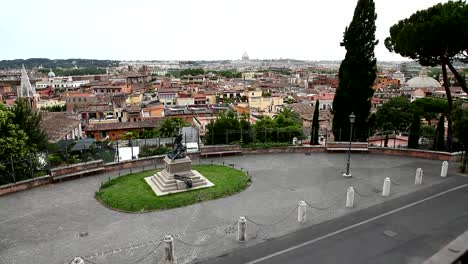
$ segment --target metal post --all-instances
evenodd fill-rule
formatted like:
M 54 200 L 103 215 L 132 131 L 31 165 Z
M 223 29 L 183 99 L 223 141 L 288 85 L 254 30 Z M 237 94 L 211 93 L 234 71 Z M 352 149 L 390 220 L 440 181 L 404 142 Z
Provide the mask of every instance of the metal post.
M 351 127 L 349 143 L 348 151 L 347 156 L 346 173 L 342 175 L 345 177 L 351 177 L 352 175 L 350 173 L 350 157 L 352 141 L 351 140 L 353 128 L 353 123 L 351 123 Z
M 120 158 L 119 147 L 118 141 L 119 142 L 117 138 L 116 142 L 117 152 L 117 158 L 118 164 L 120 162 Z
M 304 201 L 299 201 L 298 208 L 298 222 L 300 223 L 304 223 L 306 220 L 306 202 Z
M 245 242 L 247 240 L 246 231 L 246 218 L 242 216 L 240 216 L 238 222 L 238 241 L 241 242 Z
M 240 139 L 241 143 L 243 143 L 243 131 L 241 126 L 240 128 L 240 134 L 241 132 Z
M 386 177 L 384 180 L 382 192 L 382 196 L 385 196 L 386 197 L 390 195 L 391 181 L 389 177 Z
M 325 148 L 327 146 L 328 140 L 328 130 L 326 127 L 325 132 Z
M 13 159 L 14 158 L 10 157 L 10 160 L 12 172 L 13 181 L 16 182 L 16 179 L 14 167 Z

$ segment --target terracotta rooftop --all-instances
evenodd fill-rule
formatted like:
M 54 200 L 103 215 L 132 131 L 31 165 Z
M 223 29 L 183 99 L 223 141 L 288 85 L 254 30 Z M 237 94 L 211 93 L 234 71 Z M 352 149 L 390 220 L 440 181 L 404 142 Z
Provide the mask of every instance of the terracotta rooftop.
M 64 112 L 41 112 L 42 120 L 41 124 L 41 128 L 45 131 L 48 136 L 48 140 L 51 142 L 56 142 L 64 138 L 66 134 L 67 134 L 75 128 L 80 125 L 80 119 L 79 115 L 72 115 L 68 113 Z
M 157 119 L 155 118 L 153 119 L 149 119 L 141 121 L 133 122 L 127 122 L 105 123 L 89 124 L 85 127 L 84 131 L 101 131 L 120 130 L 133 129 L 152 128 L 156 127 L 160 122 L 162 118 Z

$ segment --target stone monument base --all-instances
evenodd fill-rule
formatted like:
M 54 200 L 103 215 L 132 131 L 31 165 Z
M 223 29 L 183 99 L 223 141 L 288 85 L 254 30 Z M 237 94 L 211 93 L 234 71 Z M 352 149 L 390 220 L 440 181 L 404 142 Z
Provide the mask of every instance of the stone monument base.
M 201 174 L 195 170 L 191 170 L 191 159 L 188 157 L 172 160 L 166 156 L 164 160 L 165 164 L 165 169 L 149 177 L 146 177 L 145 180 L 155 193 L 157 196 L 161 196 L 173 193 L 175 193 L 214 186 L 214 184 L 207 179 Z M 187 185 L 187 181 L 191 183 L 191 187 Z

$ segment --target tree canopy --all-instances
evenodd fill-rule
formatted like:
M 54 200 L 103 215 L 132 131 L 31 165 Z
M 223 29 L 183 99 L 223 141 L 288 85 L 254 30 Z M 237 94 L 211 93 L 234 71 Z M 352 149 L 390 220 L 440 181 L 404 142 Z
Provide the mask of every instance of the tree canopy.
M 378 42 L 375 38 L 376 27 L 375 23 L 377 16 L 375 12 L 375 5 L 373 0 L 359 0 L 355 9 L 353 18 L 349 26 L 345 29 L 343 41 L 340 45 L 345 47 L 346 51 L 346 55 L 339 68 L 339 83 L 333 103 L 333 130 L 335 137 L 339 140 L 348 140 L 350 126 L 349 117 L 352 112 L 356 115 L 355 127 L 355 131 L 357 138 L 362 138 L 367 136 L 368 132 L 368 126 L 367 121 L 371 105 L 371 101 L 374 91 L 372 87 L 375 80 L 377 67 L 374 49 Z M 337 137 L 341 134 L 341 138 Z
M 34 177 L 37 169 L 38 159 L 37 154 L 47 148 L 47 137 L 40 127 L 41 118 L 39 114 L 32 111 L 28 104 L 22 100 L 18 100 L 15 106 L 9 108 L 0 103 L 0 185 L 3 184 L 26 179 Z
M 376 114 L 376 123 L 377 127 L 383 130 L 394 130 L 403 132 L 407 131 L 412 121 L 413 117 L 410 101 L 404 97 L 396 97 L 392 98 L 381 106 L 378 110 Z
M 256 143 L 267 143 L 292 142 L 293 137 L 302 138 L 303 134 L 302 129 L 302 122 L 299 114 L 291 109 L 285 108 L 277 114 L 274 118 L 267 116 L 262 117 L 252 126 L 245 115 L 239 115 L 232 111 L 221 112 L 216 120 L 211 122 L 206 126 L 207 130 L 205 137 L 205 144 L 224 144 L 239 143 L 243 144 Z
M 419 11 L 407 18 L 398 22 L 390 28 L 390 36 L 385 40 L 385 44 L 388 50 L 413 59 L 418 61 L 422 66 L 430 66 L 447 65 L 453 73 L 465 92 L 468 93 L 468 88 L 464 79 L 453 66 L 453 61 L 456 60 L 466 61 L 468 57 L 468 18 L 468 4 L 464 1 L 450 1 L 446 3 L 440 3 L 425 10 Z
M 314 114 L 313 113 L 313 118 L 311 130 L 311 137 L 310 144 L 313 145 L 318 145 L 319 143 L 319 104 L 319 100 L 316 100 Z

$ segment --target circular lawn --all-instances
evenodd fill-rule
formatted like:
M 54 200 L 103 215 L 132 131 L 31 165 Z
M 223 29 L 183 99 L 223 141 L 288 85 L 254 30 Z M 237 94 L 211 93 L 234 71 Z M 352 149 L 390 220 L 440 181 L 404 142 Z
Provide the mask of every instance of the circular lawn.
M 143 178 L 156 174 L 157 170 L 152 170 L 130 174 L 116 178 L 102 184 L 100 190 L 96 192 L 96 199 L 108 207 L 122 211 L 129 212 L 141 212 L 167 209 L 185 206 L 203 201 L 215 199 L 235 194 L 247 188 L 250 183 L 250 179 L 248 175 L 242 171 L 229 167 L 218 165 L 195 165 L 191 167 L 200 173 L 216 185 L 215 186 L 162 196 L 157 196 Z

